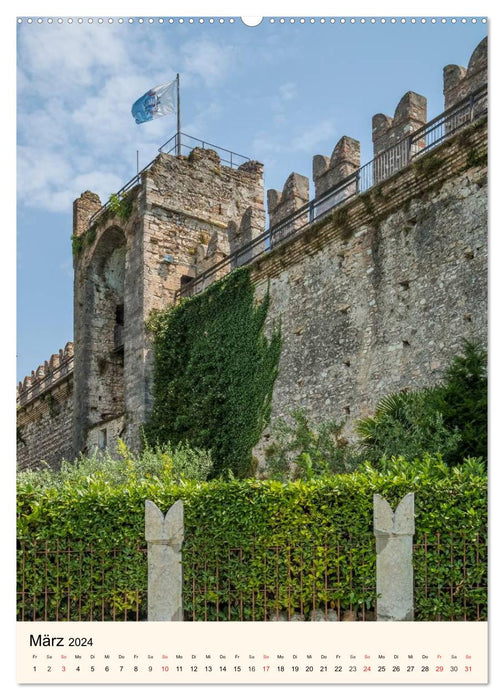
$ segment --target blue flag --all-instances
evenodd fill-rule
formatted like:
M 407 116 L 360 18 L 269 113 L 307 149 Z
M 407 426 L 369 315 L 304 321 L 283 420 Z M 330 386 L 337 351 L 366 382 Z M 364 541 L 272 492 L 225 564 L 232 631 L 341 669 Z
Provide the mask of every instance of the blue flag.
M 175 94 L 176 84 L 176 80 L 169 83 L 160 85 L 150 90 L 141 97 L 133 104 L 131 112 L 137 124 L 140 124 L 175 112 L 176 106 L 176 99 Z

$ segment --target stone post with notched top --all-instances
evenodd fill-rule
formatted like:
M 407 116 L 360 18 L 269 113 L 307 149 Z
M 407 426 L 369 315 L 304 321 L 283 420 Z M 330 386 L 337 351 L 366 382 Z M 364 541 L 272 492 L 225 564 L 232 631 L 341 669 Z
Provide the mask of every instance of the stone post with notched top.
M 165 516 L 152 501 L 146 500 L 145 505 L 145 535 L 148 545 L 148 621 L 183 621 L 182 586 L 182 572 L 181 549 L 184 537 L 183 504 L 181 500 L 172 505 Z
M 386 500 L 380 494 L 374 494 L 374 532 L 376 539 L 376 550 L 377 556 L 376 567 L 377 621 L 412 621 L 414 617 L 414 588 L 412 554 L 413 545 L 412 540 L 415 531 L 414 516 L 414 493 L 408 493 L 401 501 L 394 512 Z

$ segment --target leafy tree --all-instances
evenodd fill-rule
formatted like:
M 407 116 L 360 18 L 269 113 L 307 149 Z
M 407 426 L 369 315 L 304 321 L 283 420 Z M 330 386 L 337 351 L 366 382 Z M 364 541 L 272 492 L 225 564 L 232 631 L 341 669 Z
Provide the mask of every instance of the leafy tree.
M 442 382 L 436 387 L 391 394 L 382 399 L 378 404 L 374 415 L 357 421 L 355 428 L 360 440 L 360 447 L 362 458 L 376 464 L 383 458 L 400 455 L 409 460 L 420 458 L 426 453 L 442 455 L 447 464 L 452 466 L 462 462 L 465 457 L 474 457 L 487 461 L 487 384 L 486 353 L 480 344 L 465 340 L 463 354 L 456 356 L 444 374 Z
M 463 354 L 456 357 L 445 372 L 440 407 L 447 429 L 460 432 L 460 441 L 454 457 L 455 462 L 460 462 L 466 456 L 482 458 L 486 463 L 487 456 L 487 353 L 480 343 L 476 343 L 465 340 Z

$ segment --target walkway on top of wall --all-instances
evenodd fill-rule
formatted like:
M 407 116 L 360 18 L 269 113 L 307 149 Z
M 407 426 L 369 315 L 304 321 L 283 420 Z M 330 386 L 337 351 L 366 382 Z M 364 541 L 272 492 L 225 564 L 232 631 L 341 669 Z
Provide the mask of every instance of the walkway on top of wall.
M 315 198 L 289 216 L 269 228 L 262 234 L 209 268 L 189 282 L 181 287 L 176 298 L 191 296 L 202 292 L 217 279 L 216 275 L 220 272 L 221 278 L 237 267 L 248 265 L 270 252 L 274 247 L 298 234 L 316 221 L 321 219 L 336 208 L 395 175 L 423 155 L 430 152 L 465 127 L 486 116 L 487 112 L 487 87 L 484 86 L 414 132 L 387 149 L 325 193 Z

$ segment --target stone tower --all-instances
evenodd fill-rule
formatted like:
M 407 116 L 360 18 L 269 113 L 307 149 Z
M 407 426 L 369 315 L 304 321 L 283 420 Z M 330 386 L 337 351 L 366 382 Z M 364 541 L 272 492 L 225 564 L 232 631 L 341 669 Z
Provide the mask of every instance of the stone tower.
M 151 403 L 151 340 L 146 324 L 152 310 L 162 309 L 174 303 L 182 285 L 206 269 L 215 278 L 229 271 L 227 267 L 214 274 L 211 266 L 263 232 L 265 220 L 263 200 L 263 165 L 249 160 L 237 168 L 225 166 L 214 151 L 196 147 L 188 156 L 159 155 L 124 194 L 114 197 L 103 207 L 97 194 L 85 191 L 74 203 L 73 243 L 74 251 L 74 312 L 75 378 L 73 446 L 75 454 L 97 447 L 113 450 L 119 436 L 134 448 L 140 446 L 140 428 L 147 418 Z

